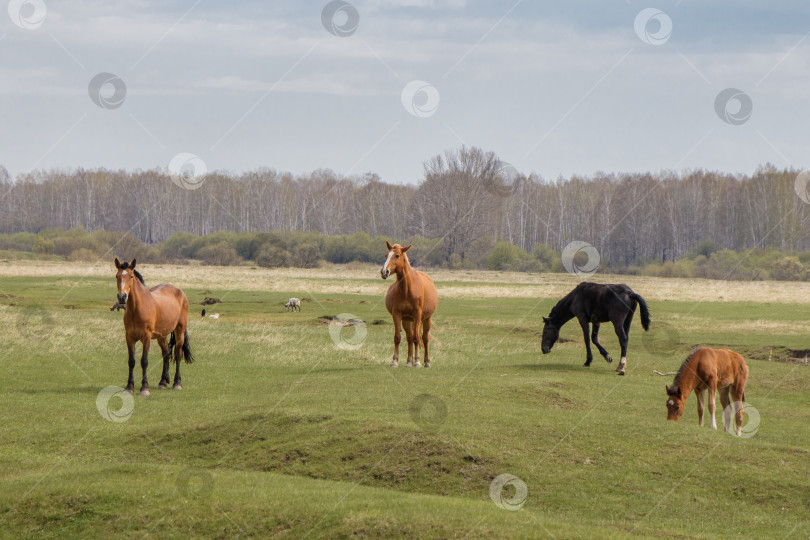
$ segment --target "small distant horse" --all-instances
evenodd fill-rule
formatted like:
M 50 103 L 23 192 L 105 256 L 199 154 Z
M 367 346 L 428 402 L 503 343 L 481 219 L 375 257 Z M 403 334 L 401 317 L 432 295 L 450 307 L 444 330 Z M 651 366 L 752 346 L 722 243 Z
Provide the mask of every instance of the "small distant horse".
M 642 297 L 623 284 L 600 284 L 589 282 L 582 282 L 552 308 L 549 317 L 543 317 L 544 324 L 541 347 L 543 354 L 548 354 L 559 337 L 560 327 L 576 316 L 582 329 L 587 352 L 585 366 L 590 366 L 593 356 L 590 345 L 591 339 L 607 362 L 611 363 L 613 359 L 598 341 L 599 323 L 612 322 L 621 347 L 621 356 L 617 371 L 619 375 L 624 375 L 625 371 L 629 331 L 637 303 L 640 308 L 642 326 L 645 331 L 649 330 L 650 316 L 648 306 Z M 589 324 L 594 325 L 589 337 Z
M 181 349 L 187 364 L 195 361 L 190 349 L 187 328 L 189 302 L 181 289 L 169 284 L 161 284 L 147 290 L 142 275 L 135 269 L 136 261 L 122 263 L 115 259 L 118 303 L 127 306 L 123 317 L 128 353 L 129 376 L 126 391 L 132 393 L 134 389 L 134 369 L 135 365 L 134 346 L 139 340 L 142 344 L 141 366 L 143 373 L 142 384 L 140 394 L 146 396 L 150 394 L 147 376 L 148 354 L 152 338 L 156 339 L 163 353 L 163 372 L 158 388 L 163 389 L 169 386 L 169 363 L 174 349 L 176 369 L 173 386 L 177 390 L 182 389 L 180 371 L 180 363 Z M 170 334 L 171 338 L 168 346 L 166 339 Z
M 388 252 L 387 257 L 380 271 L 382 279 L 387 279 L 392 272 L 396 275 L 396 281 L 389 288 L 386 295 L 386 307 L 393 318 L 394 330 L 394 353 L 391 367 L 399 367 L 399 347 L 401 340 L 400 324 L 404 327 L 408 346 L 408 356 L 406 367 L 420 367 L 418 353 L 420 334 L 424 347 L 424 367 L 430 367 L 429 343 L 429 333 L 431 326 L 431 318 L 438 305 L 438 294 L 432 279 L 426 274 L 411 267 L 406 253 L 411 246 L 392 245 L 386 240 Z
M 285 312 L 289 310 L 287 309 L 291 309 L 294 311 L 297 309 L 299 312 L 301 309 L 301 303 L 299 299 L 294 297 L 289 299 L 287 303 L 285 305 Z
M 709 389 L 709 400 L 708 405 L 712 429 L 717 429 L 715 414 L 716 403 L 715 398 L 716 392 L 720 388 L 720 398 L 724 413 L 724 430 L 729 433 L 731 425 L 730 394 L 734 404 L 736 434 L 741 436 L 741 427 L 744 415 L 743 406 L 745 399 L 745 387 L 748 375 L 748 369 L 744 359 L 739 353 L 726 349 L 716 349 L 701 347 L 686 358 L 676 375 L 672 386 L 666 386 L 668 415 L 666 419 L 677 421 L 684 412 L 685 401 L 693 389 L 696 393 L 699 426 L 703 426 L 703 421 L 705 390 Z

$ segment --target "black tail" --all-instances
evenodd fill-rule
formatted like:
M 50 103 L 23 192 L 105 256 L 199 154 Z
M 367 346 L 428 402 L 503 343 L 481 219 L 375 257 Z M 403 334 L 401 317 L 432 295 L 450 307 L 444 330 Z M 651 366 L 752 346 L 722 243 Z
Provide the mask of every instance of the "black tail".
M 636 300 L 640 308 L 642 326 L 645 331 L 649 331 L 650 321 L 650 315 L 648 307 L 644 299 L 637 293 L 634 292 L 629 295 L 635 300 Z
M 186 330 L 184 334 L 184 342 L 182 348 L 183 355 L 186 363 L 191 363 L 195 360 L 191 350 L 189 342 L 188 331 Z M 169 354 L 173 357 L 174 349 L 176 345 L 175 335 L 172 332 L 169 344 Z

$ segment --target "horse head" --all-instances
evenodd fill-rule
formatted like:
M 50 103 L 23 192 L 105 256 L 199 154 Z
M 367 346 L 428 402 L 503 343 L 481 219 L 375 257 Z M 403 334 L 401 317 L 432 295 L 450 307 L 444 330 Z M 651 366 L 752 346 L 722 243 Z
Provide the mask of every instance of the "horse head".
M 559 337 L 560 330 L 560 326 L 553 323 L 548 317 L 543 317 L 544 326 L 542 335 L 541 348 L 543 354 L 548 354 Z
M 125 305 L 129 294 L 130 294 L 137 275 L 135 269 L 136 261 L 134 258 L 131 263 L 126 262 L 120 263 L 117 257 L 114 262 L 117 270 L 116 276 L 117 288 L 118 292 L 117 296 L 119 305 Z
M 409 245 L 404 247 L 398 244 L 391 245 L 387 240 L 386 242 L 388 253 L 385 262 L 381 268 L 380 271 L 382 279 L 387 279 L 391 273 L 398 273 L 405 269 L 408 260 L 405 254 L 412 245 Z
M 683 413 L 684 409 L 684 399 L 680 387 L 672 388 L 665 386 L 668 397 L 667 400 L 667 419 L 677 421 Z

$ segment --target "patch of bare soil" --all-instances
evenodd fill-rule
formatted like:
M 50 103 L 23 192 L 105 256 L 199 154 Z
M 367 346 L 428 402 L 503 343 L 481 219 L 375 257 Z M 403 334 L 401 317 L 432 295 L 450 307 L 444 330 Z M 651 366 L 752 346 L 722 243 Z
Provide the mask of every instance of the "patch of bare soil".
M 804 365 L 810 365 L 810 349 L 795 349 L 779 346 L 751 348 L 747 349 L 744 348 L 733 348 L 741 353 L 747 359 Z

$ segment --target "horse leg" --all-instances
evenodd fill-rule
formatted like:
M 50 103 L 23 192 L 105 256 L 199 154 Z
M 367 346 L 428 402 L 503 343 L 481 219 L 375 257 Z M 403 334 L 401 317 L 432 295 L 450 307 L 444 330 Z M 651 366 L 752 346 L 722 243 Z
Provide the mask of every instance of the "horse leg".
M 161 378 L 158 389 L 167 389 L 169 382 L 169 369 L 171 358 L 171 352 L 168 347 L 166 337 L 162 336 L 157 339 L 158 344 L 161 349 L 163 358 L 163 369 Z
M 586 350 L 586 361 L 584 366 L 590 366 L 593 359 L 592 350 L 591 351 L 590 340 L 589 323 L 584 317 L 578 317 L 579 322 L 581 326 L 583 333 Z
M 715 414 L 716 406 L 716 381 L 712 381 L 709 386 L 709 401 L 708 405 L 709 413 L 711 417 L 711 429 L 717 429 Z
M 399 349 L 401 341 L 401 318 L 396 314 L 393 315 L 394 331 L 394 353 L 392 361 L 390 365 L 392 367 L 398 367 L 399 363 Z
M 419 361 L 418 351 L 419 347 L 421 323 L 422 312 L 418 311 L 414 318 L 413 327 L 414 360 L 414 367 L 422 367 Z
M 705 406 L 705 389 L 696 389 L 695 393 L 697 400 L 697 407 L 699 423 L 699 426 L 703 427 L 703 421 Z
M 732 413 L 731 412 L 729 394 L 729 387 L 725 387 L 720 389 L 720 400 L 723 408 L 724 432 L 730 432 L 731 422 Z
M 423 321 L 422 339 L 424 350 L 424 368 L 430 368 L 429 345 L 429 333 L 431 326 L 431 319 L 429 318 Z
M 600 322 L 592 322 L 592 328 L 591 339 L 593 343 L 598 349 L 600 353 L 605 359 L 608 363 L 612 363 L 613 360 L 606 349 L 602 346 L 598 340 L 598 334 L 600 327 Z
M 134 391 L 134 369 L 136 363 L 134 353 L 134 347 L 135 341 L 127 337 L 128 363 L 129 373 L 127 385 L 125 389 L 126 392 L 131 393 Z
M 185 340 L 185 327 L 179 326 L 174 330 L 175 340 L 175 362 L 176 366 L 175 375 L 173 383 L 173 390 L 181 390 L 182 388 L 180 370 L 182 350 Z
M 625 375 L 625 369 L 627 358 L 626 359 L 627 353 L 628 337 L 623 325 L 621 322 L 614 320 L 613 323 L 614 329 L 619 341 L 621 349 L 621 356 L 619 364 L 616 371 L 617 371 L 619 375 Z
M 143 347 L 141 361 L 141 365 L 143 374 L 140 395 L 146 396 L 150 395 L 150 393 L 147 375 L 148 359 L 148 354 L 151 343 L 151 336 L 148 332 L 142 341 Z
M 406 362 L 406 367 L 413 367 L 413 321 L 403 321 L 403 327 L 405 331 L 406 340 L 408 349 L 407 361 Z
M 731 388 L 731 395 L 734 404 L 735 420 L 735 429 L 737 436 L 741 436 L 741 428 L 744 417 L 743 407 L 744 407 L 743 399 L 744 393 L 744 385 L 739 385 L 736 381 Z

